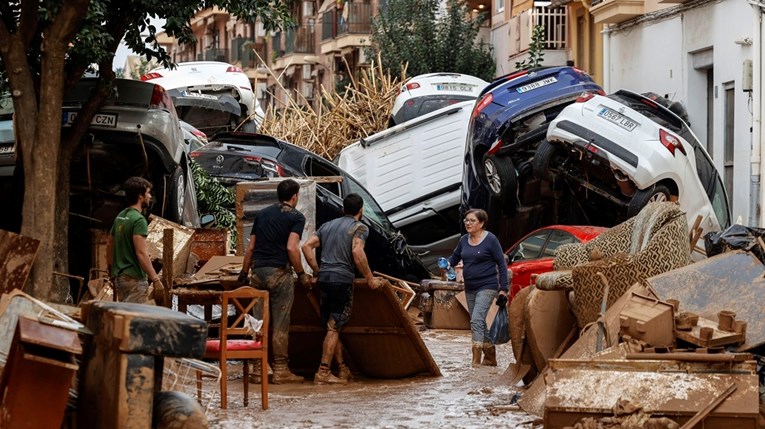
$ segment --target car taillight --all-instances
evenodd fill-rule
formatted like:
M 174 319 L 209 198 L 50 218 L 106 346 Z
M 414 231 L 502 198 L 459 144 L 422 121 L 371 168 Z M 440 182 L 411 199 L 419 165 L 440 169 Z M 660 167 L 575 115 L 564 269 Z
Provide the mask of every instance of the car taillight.
M 582 103 L 586 102 L 591 99 L 595 96 L 595 93 L 588 91 L 584 91 L 586 92 L 582 92 L 576 100 L 575 102 L 578 103 Z
M 190 157 L 192 158 L 196 158 L 202 155 L 200 154 L 202 153 L 196 152 L 198 151 L 194 151 L 190 153 Z
M 196 136 L 199 140 L 205 142 L 203 143 L 207 143 L 207 135 L 203 132 L 197 129 L 196 129 L 192 131 L 192 134 Z
M 230 66 L 226 69 L 226 73 L 243 73 L 243 71 L 240 67 L 234 66 Z
M 176 111 L 171 97 L 163 87 L 159 85 L 154 85 L 153 91 L 149 106 L 149 109 L 156 109 L 161 108 L 166 110 L 176 115 Z
M 140 79 L 141 81 L 145 81 L 159 78 L 164 77 L 159 73 L 155 72 L 151 72 L 141 76 Z
M 641 99 L 640 101 L 644 104 L 645 104 L 653 108 L 657 108 L 657 104 L 654 102 L 647 99 Z
M 418 83 L 414 82 L 410 83 L 407 83 L 405 86 L 407 90 L 412 90 L 420 88 L 420 86 Z
M 503 142 L 501 138 L 498 138 L 491 146 L 487 152 L 488 154 L 492 155 L 498 151 L 502 146 Z
M 679 138 L 669 133 L 662 129 L 660 129 L 660 141 L 664 147 L 668 149 L 673 156 L 675 155 L 675 150 L 678 150 L 682 153 L 687 156 L 686 151 Z
M 475 107 L 472 114 L 472 118 L 476 118 L 484 108 L 488 106 L 493 100 L 493 96 L 492 93 L 489 93 L 485 95 Z
M 243 159 L 245 162 L 250 163 L 260 163 L 262 160 L 262 158 L 254 156 L 244 156 Z

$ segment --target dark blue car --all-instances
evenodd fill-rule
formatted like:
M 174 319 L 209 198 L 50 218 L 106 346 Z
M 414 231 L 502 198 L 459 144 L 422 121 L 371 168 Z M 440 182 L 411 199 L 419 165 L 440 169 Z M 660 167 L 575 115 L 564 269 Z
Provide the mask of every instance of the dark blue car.
M 589 92 L 604 94 L 602 88 L 585 72 L 573 66 L 539 68 L 517 72 L 496 79 L 483 90 L 473 110 L 467 139 L 462 192 L 462 211 L 472 208 L 482 208 L 490 212 L 490 217 L 495 217 L 496 213 L 513 214 L 523 202 L 519 194 L 519 185 L 526 179 L 532 177 L 532 160 L 539 142 L 544 139 L 549 124 L 564 107 L 574 102 L 582 93 Z

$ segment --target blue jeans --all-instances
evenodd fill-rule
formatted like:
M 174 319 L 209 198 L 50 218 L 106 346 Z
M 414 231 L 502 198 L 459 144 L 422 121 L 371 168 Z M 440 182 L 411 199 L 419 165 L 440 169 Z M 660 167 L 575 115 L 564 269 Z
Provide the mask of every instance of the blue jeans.
M 495 300 L 498 294 L 498 290 L 487 289 L 476 291 L 465 291 L 469 314 L 470 314 L 470 323 L 473 343 L 480 343 L 489 342 L 489 332 L 486 321 L 487 314 L 490 307 Z

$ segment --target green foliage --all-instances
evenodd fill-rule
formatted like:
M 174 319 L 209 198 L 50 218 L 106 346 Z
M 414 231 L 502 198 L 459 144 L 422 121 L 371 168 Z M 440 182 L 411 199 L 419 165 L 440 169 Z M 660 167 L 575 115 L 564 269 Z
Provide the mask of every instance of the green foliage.
M 407 63 L 407 76 L 413 76 L 434 72 L 453 72 L 473 75 L 488 81 L 492 80 L 495 72 L 495 63 L 490 45 L 477 41 L 480 25 L 487 17 L 483 14 L 474 19 L 469 18 L 470 12 L 464 0 L 447 0 L 444 8 L 439 0 L 389 0 L 386 5 L 374 19 L 371 41 L 371 47 L 367 49 L 367 55 L 373 58 L 380 52 L 383 68 L 393 75 L 400 75 L 400 67 Z
M 149 70 L 155 67 L 156 65 L 154 62 L 146 60 L 145 58 L 140 58 L 139 64 L 137 68 L 131 71 L 130 78 L 136 80 L 140 80 L 141 76 L 142 76 L 149 72 Z
M 196 162 L 191 160 L 191 170 L 196 190 L 198 209 L 202 214 L 211 214 L 215 216 L 215 220 L 212 226 L 215 228 L 223 228 L 228 229 L 231 233 L 231 242 L 232 248 L 236 248 L 237 235 L 235 214 L 229 208 L 234 207 L 235 201 L 235 196 L 233 190 L 225 187 L 216 179 L 212 177 Z
M 542 65 L 544 55 L 545 29 L 543 25 L 536 25 L 533 30 L 528 52 L 529 54 L 528 58 L 520 62 L 516 62 L 515 66 L 517 70 L 525 70 L 535 68 Z

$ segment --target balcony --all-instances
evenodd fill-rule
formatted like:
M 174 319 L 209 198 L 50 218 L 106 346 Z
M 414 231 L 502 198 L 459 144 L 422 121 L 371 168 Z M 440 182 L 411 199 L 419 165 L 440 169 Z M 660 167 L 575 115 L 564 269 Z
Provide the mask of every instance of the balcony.
M 339 50 L 345 47 L 352 46 L 364 46 L 368 44 L 369 39 L 372 29 L 372 18 L 374 11 L 371 3 L 347 2 L 343 4 L 347 10 L 339 9 L 335 7 L 329 9 L 322 14 L 322 35 L 321 39 L 322 43 L 321 52 L 326 53 Z
M 256 68 L 261 65 L 265 65 L 266 57 L 266 45 L 263 43 L 258 43 L 250 38 L 236 38 L 231 41 L 232 46 L 231 51 L 231 63 L 241 63 L 242 69 Z
M 204 61 L 217 61 L 229 63 L 229 50 L 225 48 L 211 48 L 205 50 L 204 55 Z
M 595 23 L 620 23 L 642 15 L 644 14 L 644 0 L 593 0 L 590 12 L 593 16 Z
M 272 51 L 275 58 L 277 58 L 283 55 L 284 51 L 282 47 L 282 33 L 277 31 L 272 37 Z
M 301 25 L 296 28 L 287 30 L 285 44 L 285 54 L 298 53 L 315 53 L 315 25 L 307 25 Z

